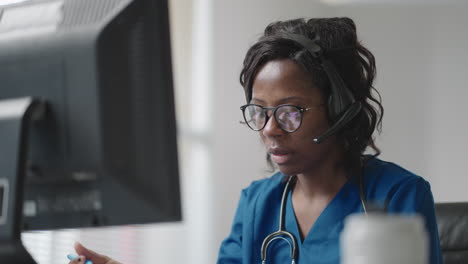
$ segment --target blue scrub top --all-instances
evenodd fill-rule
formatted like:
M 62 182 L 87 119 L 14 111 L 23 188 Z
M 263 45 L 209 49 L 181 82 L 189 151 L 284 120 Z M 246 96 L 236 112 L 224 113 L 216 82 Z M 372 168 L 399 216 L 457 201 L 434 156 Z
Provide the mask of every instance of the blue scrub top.
M 233 263 L 261 263 L 260 249 L 264 238 L 273 232 L 278 230 L 281 198 L 285 183 L 283 174 L 277 173 L 272 177 L 254 182 L 247 188 L 242 191 L 230 234 L 221 244 L 217 263 L 228 264 Z M 387 212 L 409 214 L 419 213 L 424 217 L 430 241 L 430 264 L 437 264 L 442 263 L 442 259 L 435 215 L 433 198 L 429 183 L 422 178 L 392 163 L 373 158 L 365 164 L 363 172 L 365 197 L 368 202 L 382 206 L 386 206 Z M 340 258 L 339 243 L 339 237 L 344 225 L 344 218 L 353 213 L 359 213 L 363 212 L 358 185 L 350 178 L 320 215 L 303 241 L 301 239 L 292 204 L 290 191 L 288 195 L 285 213 L 285 228 L 295 236 L 298 243 L 298 258 L 296 263 L 302 264 L 339 263 Z M 267 258 L 267 263 L 291 263 L 290 252 L 290 247 L 286 241 L 276 240 L 268 247 Z

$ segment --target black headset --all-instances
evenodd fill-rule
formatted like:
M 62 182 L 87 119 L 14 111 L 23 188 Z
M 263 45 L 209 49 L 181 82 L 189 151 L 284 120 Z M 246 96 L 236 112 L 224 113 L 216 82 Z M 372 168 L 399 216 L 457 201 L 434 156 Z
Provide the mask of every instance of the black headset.
M 328 114 L 330 119 L 333 123 L 330 128 L 320 135 L 314 138 L 313 141 L 318 144 L 322 143 L 325 139 L 339 131 L 341 129 L 353 119 L 360 111 L 362 107 L 361 102 L 355 100 L 355 97 L 347 87 L 343 80 L 337 71 L 332 61 L 323 55 L 323 49 L 317 44 L 318 36 L 313 40 L 301 35 L 292 33 L 281 33 L 279 37 L 293 41 L 299 44 L 307 50 L 313 57 L 317 59 L 325 72 L 330 82 L 331 89 L 331 93 L 328 99 Z

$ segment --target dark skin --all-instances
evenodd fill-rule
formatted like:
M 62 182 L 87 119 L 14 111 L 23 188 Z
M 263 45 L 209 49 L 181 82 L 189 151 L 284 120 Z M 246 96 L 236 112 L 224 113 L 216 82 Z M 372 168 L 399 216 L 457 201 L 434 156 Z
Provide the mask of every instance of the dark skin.
M 333 198 L 346 182 L 348 177 L 343 167 L 339 165 L 342 160 L 342 152 L 333 136 L 319 144 L 313 143 L 313 138 L 323 133 L 329 126 L 325 108 L 323 106 L 325 101 L 319 89 L 315 87 L 311 78 L 296 64 L 289 59 L 270 61 L 262 67 L 256 76 L 253 84 L 252 103 L 268 107 L 275 107 L 282 104 L 289 104 L 311 109 L 303 114 L 303 119 L 301 127 L 293 133 L 287 133 L 280 128 L 274 118 L 270 118 L 263 130 L 258 132 L 268 151 L 271 151 L 272 160 L 276 162 L 281 172 L 287 175 L 297 175 L 298 179 L 292 194 L 292 201 L 302 240 L 307 236 L 314 223 Z M 108 257 L 92 251 L 77 243 L 74 248 L 80 256 L 80 260 L 71 261 L 70 264 L 83 264 L 85 259 L 92 260 L 94 264 L 121 264 Z
M 79 257 L 68 263 L 71 264 L 84 264 L 86 260 L 90 260 L 95 264 L 122 264 L 106 256 L 102 255 L 84 247 L 84 246 L 79 243 L 75 243 L 75 250 L 79 256 Z
M 335 138 L 331 137 L 321 144 L 314 143 L 313 138 L 323 133 L 329 126 L 326 111 L 324 107 L 325 101 L 319 89 L 315 87 L 310 76 L 305 73 L 300 66 L 288 59 L 270 61 L 265 64 L 256 75 L 253 85 L 252 102 L 267 107 L 273 107 L 283 104 L 289 104 L 312 109 L 304 113 L 301 127 L 293 133 L 287 133 L 280 128 L 274 118 L 270 118 L 264 129 L 259 133 L 273 160 L 278 166 L 281 172 L 287 175 L 297 175 L 298 179 L 292 194 L 292 201 L 302 240 L 306 238 L 315 222 L 322 212 L 346 182 L 349 177 L 342 166 L 342 151 Z

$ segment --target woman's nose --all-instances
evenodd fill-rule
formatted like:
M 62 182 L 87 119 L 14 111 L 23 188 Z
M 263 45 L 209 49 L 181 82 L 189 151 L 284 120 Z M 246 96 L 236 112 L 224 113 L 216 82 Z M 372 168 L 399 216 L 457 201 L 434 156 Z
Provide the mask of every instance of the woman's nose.
M 279 125 L 276 119 L 273 115 L 270 115 L 264 128 L 262 131 L 263 135 L 267 137 L 275 137 L 280 135 L 284 133 L 284 132 Z

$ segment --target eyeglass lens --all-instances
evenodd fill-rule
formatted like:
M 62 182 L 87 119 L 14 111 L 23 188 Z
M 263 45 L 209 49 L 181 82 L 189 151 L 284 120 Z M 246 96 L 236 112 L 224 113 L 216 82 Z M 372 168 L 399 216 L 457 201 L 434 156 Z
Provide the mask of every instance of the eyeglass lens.
M 296 107 L 287 105 L 277 107 L 274 111 L 274 115 L 277 122 L 282 129 L 287 132 L 293 132 L 299 128 L 301 124 L 302 118 L 302 114 L 300 110 Z M 248 105 L 244 110 L 245 119 L 247 123 L 250 128 L 257 131 L 263 129 L 268 119 L 266 112 L 268 111 L 260 106 L 254 105 Z

